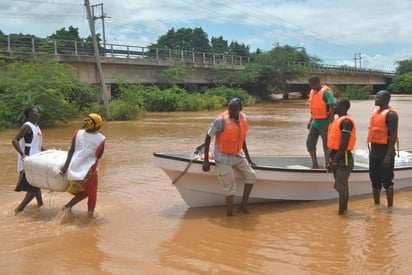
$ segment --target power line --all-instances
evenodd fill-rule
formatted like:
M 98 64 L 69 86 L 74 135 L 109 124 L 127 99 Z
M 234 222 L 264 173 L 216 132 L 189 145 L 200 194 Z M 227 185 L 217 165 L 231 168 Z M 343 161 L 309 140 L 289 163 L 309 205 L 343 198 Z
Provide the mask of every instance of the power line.
M 73 5 L 73 3 L 68 2 L 64 3 L 66 2 L 61 2 L 55 3 L 57 2 L 42 1 L 26 0 L 15 0 L 12 2 L 23 2 L 39 4 L 44 4 L 61 5 Z

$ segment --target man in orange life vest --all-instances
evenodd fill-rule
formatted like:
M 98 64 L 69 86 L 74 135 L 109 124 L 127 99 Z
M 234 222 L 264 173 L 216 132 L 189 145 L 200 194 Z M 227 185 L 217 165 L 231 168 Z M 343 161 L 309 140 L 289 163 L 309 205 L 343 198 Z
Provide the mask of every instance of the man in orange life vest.
M 238 211 L 244 213 L 249 213 L 247 207 L 247 202 L 253 186 L 256 180 L 256 175 L 251 166 L 255 166 L 249 155 L 246 143 L 246 139 L 248 127 L 248 121 L 246 116 L 242 111 L 242 101 L 238 98 L 233 98 L 228 105 L 228 110 L 221 114 L 211 125 L 205 138 L 205 152 L 209 151 L 211 138 L 215 136 L 214 157 L 218 172 L 217 171 L 219 181 L 222 185 L 226 199 L 227 215 L 232 217 L 233 213 L 234 196 L 236 189 L 236 182 L 234 169 L 238 171 L 242 176 L 244 183 L 244 188 L 242 200 Z M 206 173 L 210 170 L 209 155 L 206 152 L 202 168 Z
M 350 107 L 350 101 L 346 98 L 340 98 L 336 103 L 334 109 L 334 113 L 339 117 L 329 124 L 327 145 L 330 152 L 330 161 L 327 167 L 328 171 L 332 171 L 335 181 L 334 187 L 339 194 L 339 209 L 338 214 L 341 215 L 347 210 L 349 192 L 348 181 L 352 168 L 353 170 L 354 162 L 351 151 L 353 150 L 356 140 L 356 126 L 355 122 L 351 116 L 346 113 Z
M 368 131 L 368 140 L 371 144 L 371 148 L 369 154 L 369 174 L 372 185 L 375 204 L 380 204 L 380 195 L 382 186 L 385 188 L 386 192 L 388 206 L 391 207 L 393 203 L 394 192 L 393 187 L 394 170 L 395 144 L 398 139 L 398 125 L 399 117 L 396 111 L 391 107 L 389 105 L 391 95 L 389 91 L 385 90 L 381 90 L 376 94 L 375 101 L 375 105 L 379 107 L 372 113 Z
M 306 142 L 307 148 L 312 160 L 312 169 L 318 169 L 319 167 L 316 154 L 316 146 L 319 136 L 321 136 L 325 160 L 325 167 L 329 162 L 329 155 L 327 151 L 327 132 L 328 126 L 332 117 L 333 105 L 335 104 L 335 100 L 330 88 L 326 86 L 322 86 L 318 76 L 311 76 L 309 79 L 309 84 L 311 88 L 309 101 L 311 116 L 307 126 L 309 131 Z

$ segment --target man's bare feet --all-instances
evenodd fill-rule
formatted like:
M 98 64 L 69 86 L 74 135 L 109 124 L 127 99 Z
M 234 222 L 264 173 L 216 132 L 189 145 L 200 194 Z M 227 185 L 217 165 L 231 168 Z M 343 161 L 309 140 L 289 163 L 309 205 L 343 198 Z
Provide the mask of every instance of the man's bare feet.
M 239 207 L 238 210 L 239 212 L 245 214 L 249 214 L 250 213 L 248 209 L 245 207 Z
M 66 213 L 71 214 L 71 207 L 67 206 L 64 206 L 62 209 L 63 212 Z

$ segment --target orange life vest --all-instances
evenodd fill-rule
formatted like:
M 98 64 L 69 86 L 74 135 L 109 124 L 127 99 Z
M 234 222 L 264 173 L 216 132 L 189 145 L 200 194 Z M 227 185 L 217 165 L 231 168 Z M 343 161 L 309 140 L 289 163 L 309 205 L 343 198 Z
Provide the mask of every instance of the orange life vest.
M 344 120 L 349 119 L 352 123 L 353 127 L 351 133 L 347 148 L 346 150 L 348 151 L 352 151 L 355 145 L 356 139 L 356 125 L 352 117 L 348 115 L 344 116 L 342 116 L 336 119 L 332 122 L 329 124 L 327 142 L 328 149 L 339 150 L 342 138 L 342 133 L 341 126 Z
M 387 107 L 389 108 L 382 110 L 379 108 L 374 111 L 371 116 L 370 120 L 370 124 L 368 130 L 368 142 L 378 144 L 387 144 L 390 137 L 388 134 L 388 128 L 386 122 L 387 115 L 391 112 L 395 112 L 398 117 L 398 113 L 391 107 Z
M 316 91 L 313 89 L 311 89 L 310 94 L 309 102 L 310 106 L 311 115 L 313 119 L 322 119 L 327 118 L 329 114 L 330 116 L 332 109 L 328 110 L 328 108 L 327 104 L 323 98 L 326 91 L 331 89 L 327 86 L 322 84 L 322 88 L 320 91 Z
M 325 87 L 325 90 L 329 90 L 336 99 L 340 98 L 339 97 L 337 93 L 335 93 L 335 92 L 331 87 L 326 84 L 322 83 L 324 84 L 321 84 L 324 89 Z
M 220 134 L 219 140 L 215 140 L 215 144 L 218 143 L 219 148 L 219 152 L 230 154 L 238 154 L 242 150 L 244 142 L 246 138 L 248 127 L 248 123 L 246 115 L 242 112 L 240 112 L 240 119 L 238 124 L 229 116 L 229 112 L 225 111 L 220 115 L 224 120 L 224 130 Z

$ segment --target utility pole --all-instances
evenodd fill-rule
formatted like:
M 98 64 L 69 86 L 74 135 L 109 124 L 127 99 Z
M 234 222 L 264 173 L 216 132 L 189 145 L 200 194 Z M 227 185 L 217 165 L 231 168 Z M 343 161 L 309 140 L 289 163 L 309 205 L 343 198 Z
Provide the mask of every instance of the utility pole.
M 102 24 L 103 42 L 104 47 L 106 50 L 106 42 L 105 31 L 105 27 L 104 18 L 108 17 L 104 14 L 103 9 L 103 3 L 100 4 L 92 5 L 92 15 L 93 21 L 98 20 L 96 19 L 100 19 L 102 20 Z M 94 10 L 96 7 L 100 7 L 100 16 L 95 16 L 95 14 Z
M 356 69 L 357 65 L 357 55 L 355 52 L 354 57 L 354 66 Z
M 362 61 L 361 53 L 358 53 L 359 62 L 359 66 L 360 70 L 362 68 L 361 59 Z
M 361 70 L 361 62 L 362 56 L 361 58 L 361 53 L 356 53 L 354 54 L 355 68 L 357 68 L 357 60 L 359 60 L 359 67 Z
M 104 104 L 106 115 L 106 119 L 111 120 L 111 114 L 109 104 L 109 96 L 107 88 L 105 81 L 104 74 L 102 69 L 99 51 L 95 30 L 94 20 L 91 14 L 91 9 L 90 5 L 89 0 L 85 0 L 85 3 L 88 20 L 91 33 L 93 41 L 94 51 L 96 60 L 96 64 L 99 77 L 101 86 L 102 93 Z

